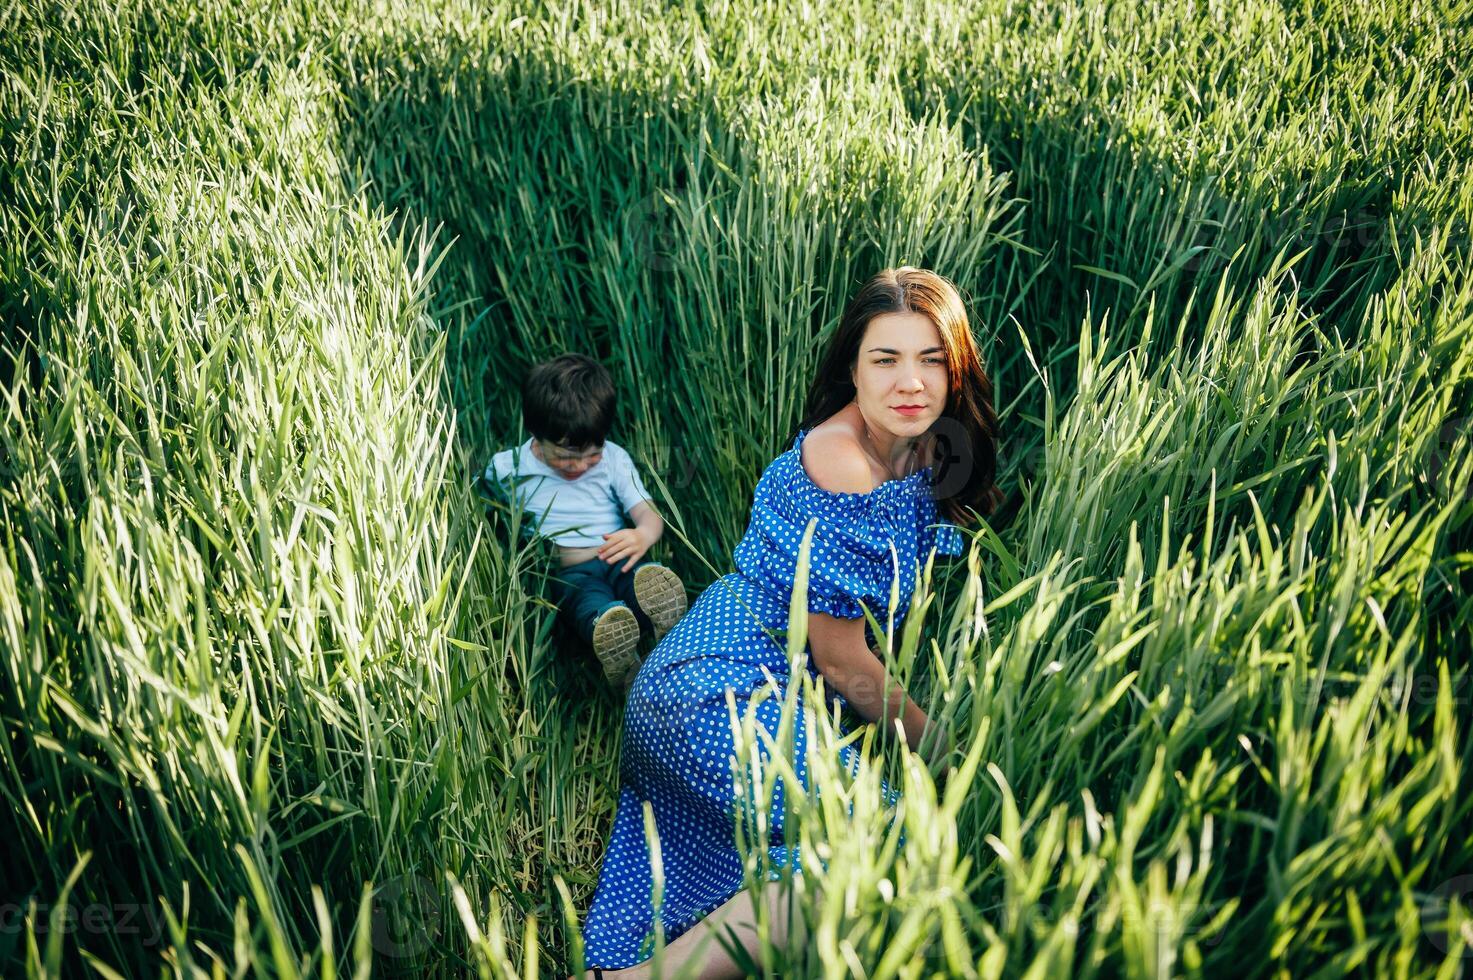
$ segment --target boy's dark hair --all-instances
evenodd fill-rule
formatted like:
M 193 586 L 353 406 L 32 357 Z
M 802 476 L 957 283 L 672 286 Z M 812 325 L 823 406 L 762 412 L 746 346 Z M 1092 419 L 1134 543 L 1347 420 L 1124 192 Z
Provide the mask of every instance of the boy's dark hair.
M 609 373 L 599 362 L 581 354 L 565 354 L 533 366 L 522 382 L 522 411 L 524 424 L 529 432 L 540 440 L 575 448 L 602 445 L 612 424 L 616 401 L 615 390 Z

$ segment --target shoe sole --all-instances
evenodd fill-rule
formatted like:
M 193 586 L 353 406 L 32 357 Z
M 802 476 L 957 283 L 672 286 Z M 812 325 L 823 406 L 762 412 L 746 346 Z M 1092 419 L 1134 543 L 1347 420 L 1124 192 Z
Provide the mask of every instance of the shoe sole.
M 658 565 L 644 565 L 635 570 L 634 589 L 636 599 L 641 609 L 649 618 L 653 626 L 655 643 L 659 642 L 687 611 L 687 595 L 682 581 L 670 568 Z
M 594 626 L 592 641 L 594 651 L 609 682 L 616 685 L 626 682 L 637 670 L 641 662 L 636 651 L 640 633 L 638 621 L 633 611 L 626 606 L 614 606 L 599 617 Z

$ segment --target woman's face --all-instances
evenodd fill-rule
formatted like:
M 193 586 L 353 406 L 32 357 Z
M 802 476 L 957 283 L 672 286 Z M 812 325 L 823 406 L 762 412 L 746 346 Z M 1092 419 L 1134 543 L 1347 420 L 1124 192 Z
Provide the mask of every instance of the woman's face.
M 948 376 L 945 352 L 938 328 L 927 316 L 912 312 L 879 314 L 869 321 L 860 345 L 852 373 L 859 408 L 868 426 L 908 439 L 920 436 L 939 418 L 947 402 Z

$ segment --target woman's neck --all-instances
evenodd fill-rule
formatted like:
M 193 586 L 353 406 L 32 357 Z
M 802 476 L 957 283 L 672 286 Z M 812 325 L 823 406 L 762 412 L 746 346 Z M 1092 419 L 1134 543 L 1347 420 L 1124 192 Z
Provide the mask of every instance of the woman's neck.
M 915 448 L 916 438 L 902 437 L 870 425 L 856 407 L 856 413 L 859 417 L 860 428 L 866 441 L 878 459 L 894 479 L 907 475 L 910 469 L 908 457 L 912 454 Z

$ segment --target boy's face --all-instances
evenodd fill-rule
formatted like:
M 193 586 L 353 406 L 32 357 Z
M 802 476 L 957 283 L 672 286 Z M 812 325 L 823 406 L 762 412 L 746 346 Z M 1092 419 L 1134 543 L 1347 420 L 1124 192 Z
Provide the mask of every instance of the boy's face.
M 603 445 L 579 447 L 571 447 L 534 438 L 532 442 L 533 454 L 566 480 L 576 480 L 601 460 L 603 452 Z

